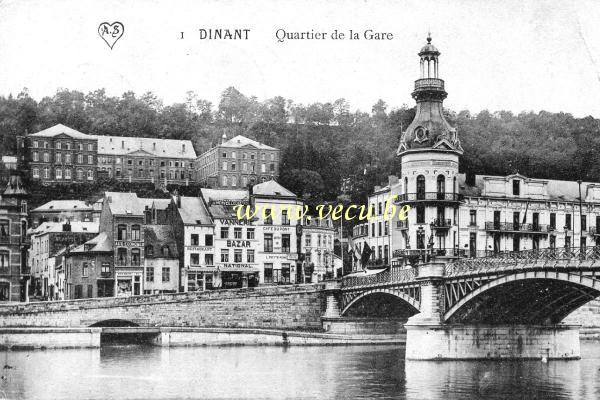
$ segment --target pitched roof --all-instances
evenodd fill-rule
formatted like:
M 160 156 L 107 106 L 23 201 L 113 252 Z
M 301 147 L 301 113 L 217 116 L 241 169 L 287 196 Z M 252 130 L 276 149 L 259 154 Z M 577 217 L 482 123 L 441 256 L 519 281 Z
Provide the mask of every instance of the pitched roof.
M 162 258 L 161 248 L 165 245 L 169 247 L 169 258 L 177 258 L 178 254 L 175 236 L 171 225 L 144 225 L 144 241 L 146 246 L 151 245 L 155 247 L 154 258 Z
M 74 221 L 70 223 L 70 232 L 79 233 L 98 233 L 99 229 L 99 225 L 98 222 L 88 222 Z M 50 233 L 63 232 L 63 228 L 64 222 L 45 222 L 30 231 L 30 233 L 35 235 L 38 234 Z
M 57 136 L 61 134 L 65 134 L 71 137 L 79 139 L 95 139 L 95 137 L 86 134 L 66 126 L 62 124 L 58 124 L 43 130 L 36 133 L 31 134 L 28 136 L 41 137 L 52 137 Z
M 267 150 L 277 150 L 277 149 L 246 137 L 241 135 L 238 135 L 222 143 L 221 146 L 228 147 L 233 147 L 237 148 L 246 147 L 254 147 L 258 149 Z
M 68 252 L 72 253 L 76 253 L 99 252 L 110 252 L 113 250 L 112 243 L 105 232 L 103 232 L 98 235 L 83 244 L 77 246 Z M 66 248 L 65 248 L 55 255 L 58 255 L 65 252 Z M 86 250 L 86 247 L 92 245 L 90 249 Z
M 92 211 L 93 209 L 92 205 L 80 200 L 52 200 L 32 210 L 34 212 L 60 211 Z
M 190 140 L 161 139 L 155 138 L 115 136 L 95 135 L 90 135 L 98 139 L 98 153 L 104 155 L 128 155 L 133 153 L 152 155 L 158 157 L 179 158 L 196 159 L 196 153 Z
M 237 218 L 237 214 L 234 208 L 237 204 L 247 204 L 249 197 L 247 190 L 214 189 L 209 189 L 203 188 L 201 191 L 203 197 L 208 204 L 209 212 L 212 218 L 229 219 Z
M 296 197 L 296 195 L 278 183 L 274 179 L 269 181 L 258 184 L 253 187 L 253 194 L 257 195 L 279 197 L 283 196 L 286 197 Z
M 138 198 L 136 193 L 124 192 L 105 192 L 105 198 L 106 198 L 112 214 L 115 215 L 143 215 L 146 204 Z
M 190 224 L 194 225 L 199 224 L 204 225 L 208 225 L 212 223 L 210 215 L 201 197 L 188 197 L 180 196 L 179 200 L 180 202 L 180 206 L 178 210 L 184 224 Z

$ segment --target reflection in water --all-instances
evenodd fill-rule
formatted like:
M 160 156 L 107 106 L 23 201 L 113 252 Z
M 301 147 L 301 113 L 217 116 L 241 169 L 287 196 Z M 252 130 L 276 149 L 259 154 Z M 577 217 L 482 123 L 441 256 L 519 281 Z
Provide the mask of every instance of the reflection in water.
M 119 346 L 90 349 L 0 352 L 0 363 L 14 367 L 3 369 L 0 384 L 0 398 L 52 399 L 63 398 L 91 399 L 238 398 L 337 398 L 462 399 L 471 398 L 494 399 L 600 399 L 600 343 L 583 343 L 582 348 L 583 359 L 579 361 L 551 361 L 545 364 L 538 361 L 516 362 L 440 362 L 404 361 L 404 351 L 397 347 L 234 347 L 164 348 L 148 346 Z

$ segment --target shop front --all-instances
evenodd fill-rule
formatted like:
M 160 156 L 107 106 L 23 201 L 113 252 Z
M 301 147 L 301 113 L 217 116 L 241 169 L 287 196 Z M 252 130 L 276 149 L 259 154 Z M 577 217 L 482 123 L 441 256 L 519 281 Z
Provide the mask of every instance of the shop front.
M 190 267 L 187 273 L 187 292 L 212 290 L 214 288 L 215 276 L 218 272 L 216 267 L 211 266 L 207 267 Z
M 259 282 L 259 270 L 257 264 L 237 263 L 218 263 L 217 266 L 218 271 L 216 275 L 216 287 L 223 289 L 232 289 L 258 286 Z
M 142 270 L 138 271 L 117 271 L 116 274 L 115 287 L 115 291 L 116 297 L 127 297 L 135 295 L 140 295 L 142 292 Z

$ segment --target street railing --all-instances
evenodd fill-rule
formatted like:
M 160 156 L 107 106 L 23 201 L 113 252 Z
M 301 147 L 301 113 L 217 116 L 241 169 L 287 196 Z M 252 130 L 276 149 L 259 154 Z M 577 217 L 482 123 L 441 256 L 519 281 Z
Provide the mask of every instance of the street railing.
M 394 283 L 415 280 L 415 271 L 413 268 L 407 269 L 393 267 L 379 273 L 362 276 L 350 276 L 342 278 L 342 287 L 348 287 L 365 286 L 389 283 Z
M 462 200 L 462 195 L 457 193 L 439 192 L 418 192 L 414 193 L 406 193 L 398 195 L 398 198 L 394 201 L 397 203 L 415 202 L 424 201 L 442 201 L 457 202 Z
M 546 233 L 550 231 L 549 226 L 544 224 L 528 223 L 516 223 L 494 222 L 486 222 L 485 225 L 486 230 L 491 231 L 501 231 L 524 232 L 533 232 Z

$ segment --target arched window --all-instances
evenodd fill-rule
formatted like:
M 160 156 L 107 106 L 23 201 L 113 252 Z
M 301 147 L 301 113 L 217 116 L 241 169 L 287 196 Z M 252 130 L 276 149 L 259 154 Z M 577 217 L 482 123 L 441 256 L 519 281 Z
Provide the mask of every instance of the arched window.
M 445 195 L 445 176 L 441 174 L 437 176 L 437 188 L 438 200 L 443 200 Z
M 417 194 L 417 200 L 425 200 L 425 178 L 422 174 L 417 177 L 417 191 L 416 196 Z
M 152 245 L 149 245 L 145 246 L 145 256 L 148 257 L 152 257 L 153 255 L 153 247 Z

